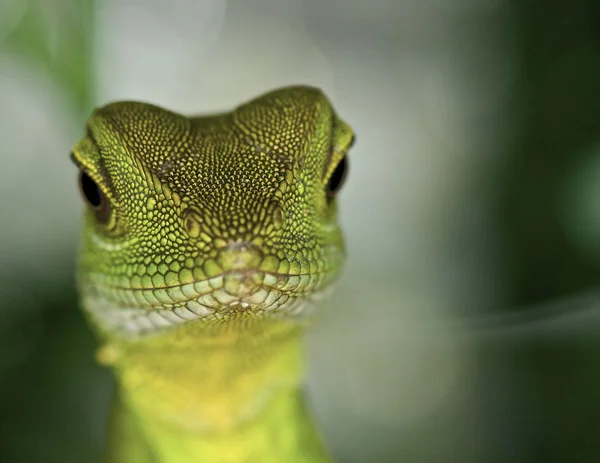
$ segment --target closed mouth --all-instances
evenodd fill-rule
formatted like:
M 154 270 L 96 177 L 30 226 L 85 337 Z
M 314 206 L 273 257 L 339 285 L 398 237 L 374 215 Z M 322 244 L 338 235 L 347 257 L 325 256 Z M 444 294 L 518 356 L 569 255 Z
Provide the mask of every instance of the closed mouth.
M 157 333 L 192 321 L 221 319 L 246 313 L 258 316 L 278 316 L 286 318 L 306 317 L 322 298 L 334 275 L 329 273 L 294 274 L 286 275 L 251 269 L 226 271 L 214 277 L 184 284 L 153 288 L 136 288 L 112 286 L 101 281 L 95 281 L 91 278 L 82 282 L 84 308 L 103 328 L 110 332 L 116 331 L 128 337 Z

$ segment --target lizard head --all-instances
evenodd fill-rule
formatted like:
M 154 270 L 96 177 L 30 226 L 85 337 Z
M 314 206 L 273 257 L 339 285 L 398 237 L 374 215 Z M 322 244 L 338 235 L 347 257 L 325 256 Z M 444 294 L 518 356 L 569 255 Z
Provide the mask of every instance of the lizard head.
M 222 319 L 245 314 L 261 317 L 299 317 L 308 313 L 320 294 L 324 293 L 339 273 L 344 255 L 342 234 L 337 222 L 335 196 L 343 181 L 347 153 L 353 141 L 353 132 L 334 112 L 328 100 L 319 90 L 306 87 L 292 87 L 271 92 L 243 105 L 229 113 L 190 118 L 147 104 L 135 102 L 116 102 L 95 110 L 87 122 L 87 135 L 74 147 L 72 157 L 80 169 L 80 189 L 87 205 L 78 275 L 78 283 L 84 307 L 100 330 L 132 336 L 152 333 L 190 321 Z

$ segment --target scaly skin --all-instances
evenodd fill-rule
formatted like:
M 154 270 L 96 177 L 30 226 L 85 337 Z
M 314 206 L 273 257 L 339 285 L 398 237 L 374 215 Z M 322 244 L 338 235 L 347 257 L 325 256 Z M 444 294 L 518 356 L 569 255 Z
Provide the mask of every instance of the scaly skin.
M 97 357 L 114 369 L 120 387 L 111 422 L 108 461 L 165 463 L 314 462 L 330 461 L 302 402 L 300 391 L 303 375 L 300 340 L 310 320 L 309 314 L 340 271 L 344 253 L 342 235 L 337 223 L 334 191 L 353 137 L 351 129 L 337 117 L 323 93 L 305 86 L 272 91 L 226 114 L 189 118 L 146 104 L 121 101 L 96 110 L 87 122 L 87 135 L 75 146 L 72 157 L 81 170 L 82 193 L 88 199 L 77 282 L 84 310 L 103 343 Z

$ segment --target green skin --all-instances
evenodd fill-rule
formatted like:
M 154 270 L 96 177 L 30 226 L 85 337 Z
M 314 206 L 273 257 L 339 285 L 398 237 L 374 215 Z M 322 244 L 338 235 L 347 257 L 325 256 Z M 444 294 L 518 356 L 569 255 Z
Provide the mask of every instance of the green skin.
M 338 178 L 354 136 L 349 126 L 336 116 L 328 100 L 319 90 L 307 87 L 291 87 L 270 92 L 226 114 L 189 118 L 147 104 L 121 101 L 96 110 L 87 122 L 87 135 L 74 147 L 72 158 L 81 170 L 82 191 L 87 201 L 77 282 L 84 310 L 102 342 L 98 360 L 113 368 L 120 388 L 111 419 L 108 458 L 112 462 L 264 462 L 329 462 L 329 457 L 300 397 L 304 373 L 300 344 L 314 309 L 340 272 L 344 255 L 342 234 L 337 222 L 335 193 Z

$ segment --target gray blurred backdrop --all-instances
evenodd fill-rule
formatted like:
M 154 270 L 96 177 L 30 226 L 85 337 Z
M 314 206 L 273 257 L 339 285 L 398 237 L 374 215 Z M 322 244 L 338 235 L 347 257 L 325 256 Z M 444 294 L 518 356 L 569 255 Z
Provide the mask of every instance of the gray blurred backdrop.
M 350 259 L 332 304 L 308 341 L 311 403 L 338 462 L 600 462 L 600 298 L 592 291 L 600 280 L 600 5 L 592 0 L 536 2 L 519 0 L 170 0 L 0 0 L 0 462 L 99 462 L 101 457 L 106 417 L 113 386 L 110 374 L 93 362 L 95 341 L 78 310 L 73 280 L 82 206 L 76 186 L 76 170 L 67 157 L 93 107 L 116 99 L 138 99 L 190 114 L 227 109 L 276 86 L 306 84 L 322 87 L 357 134 L 348 181 L 339 201 Z

